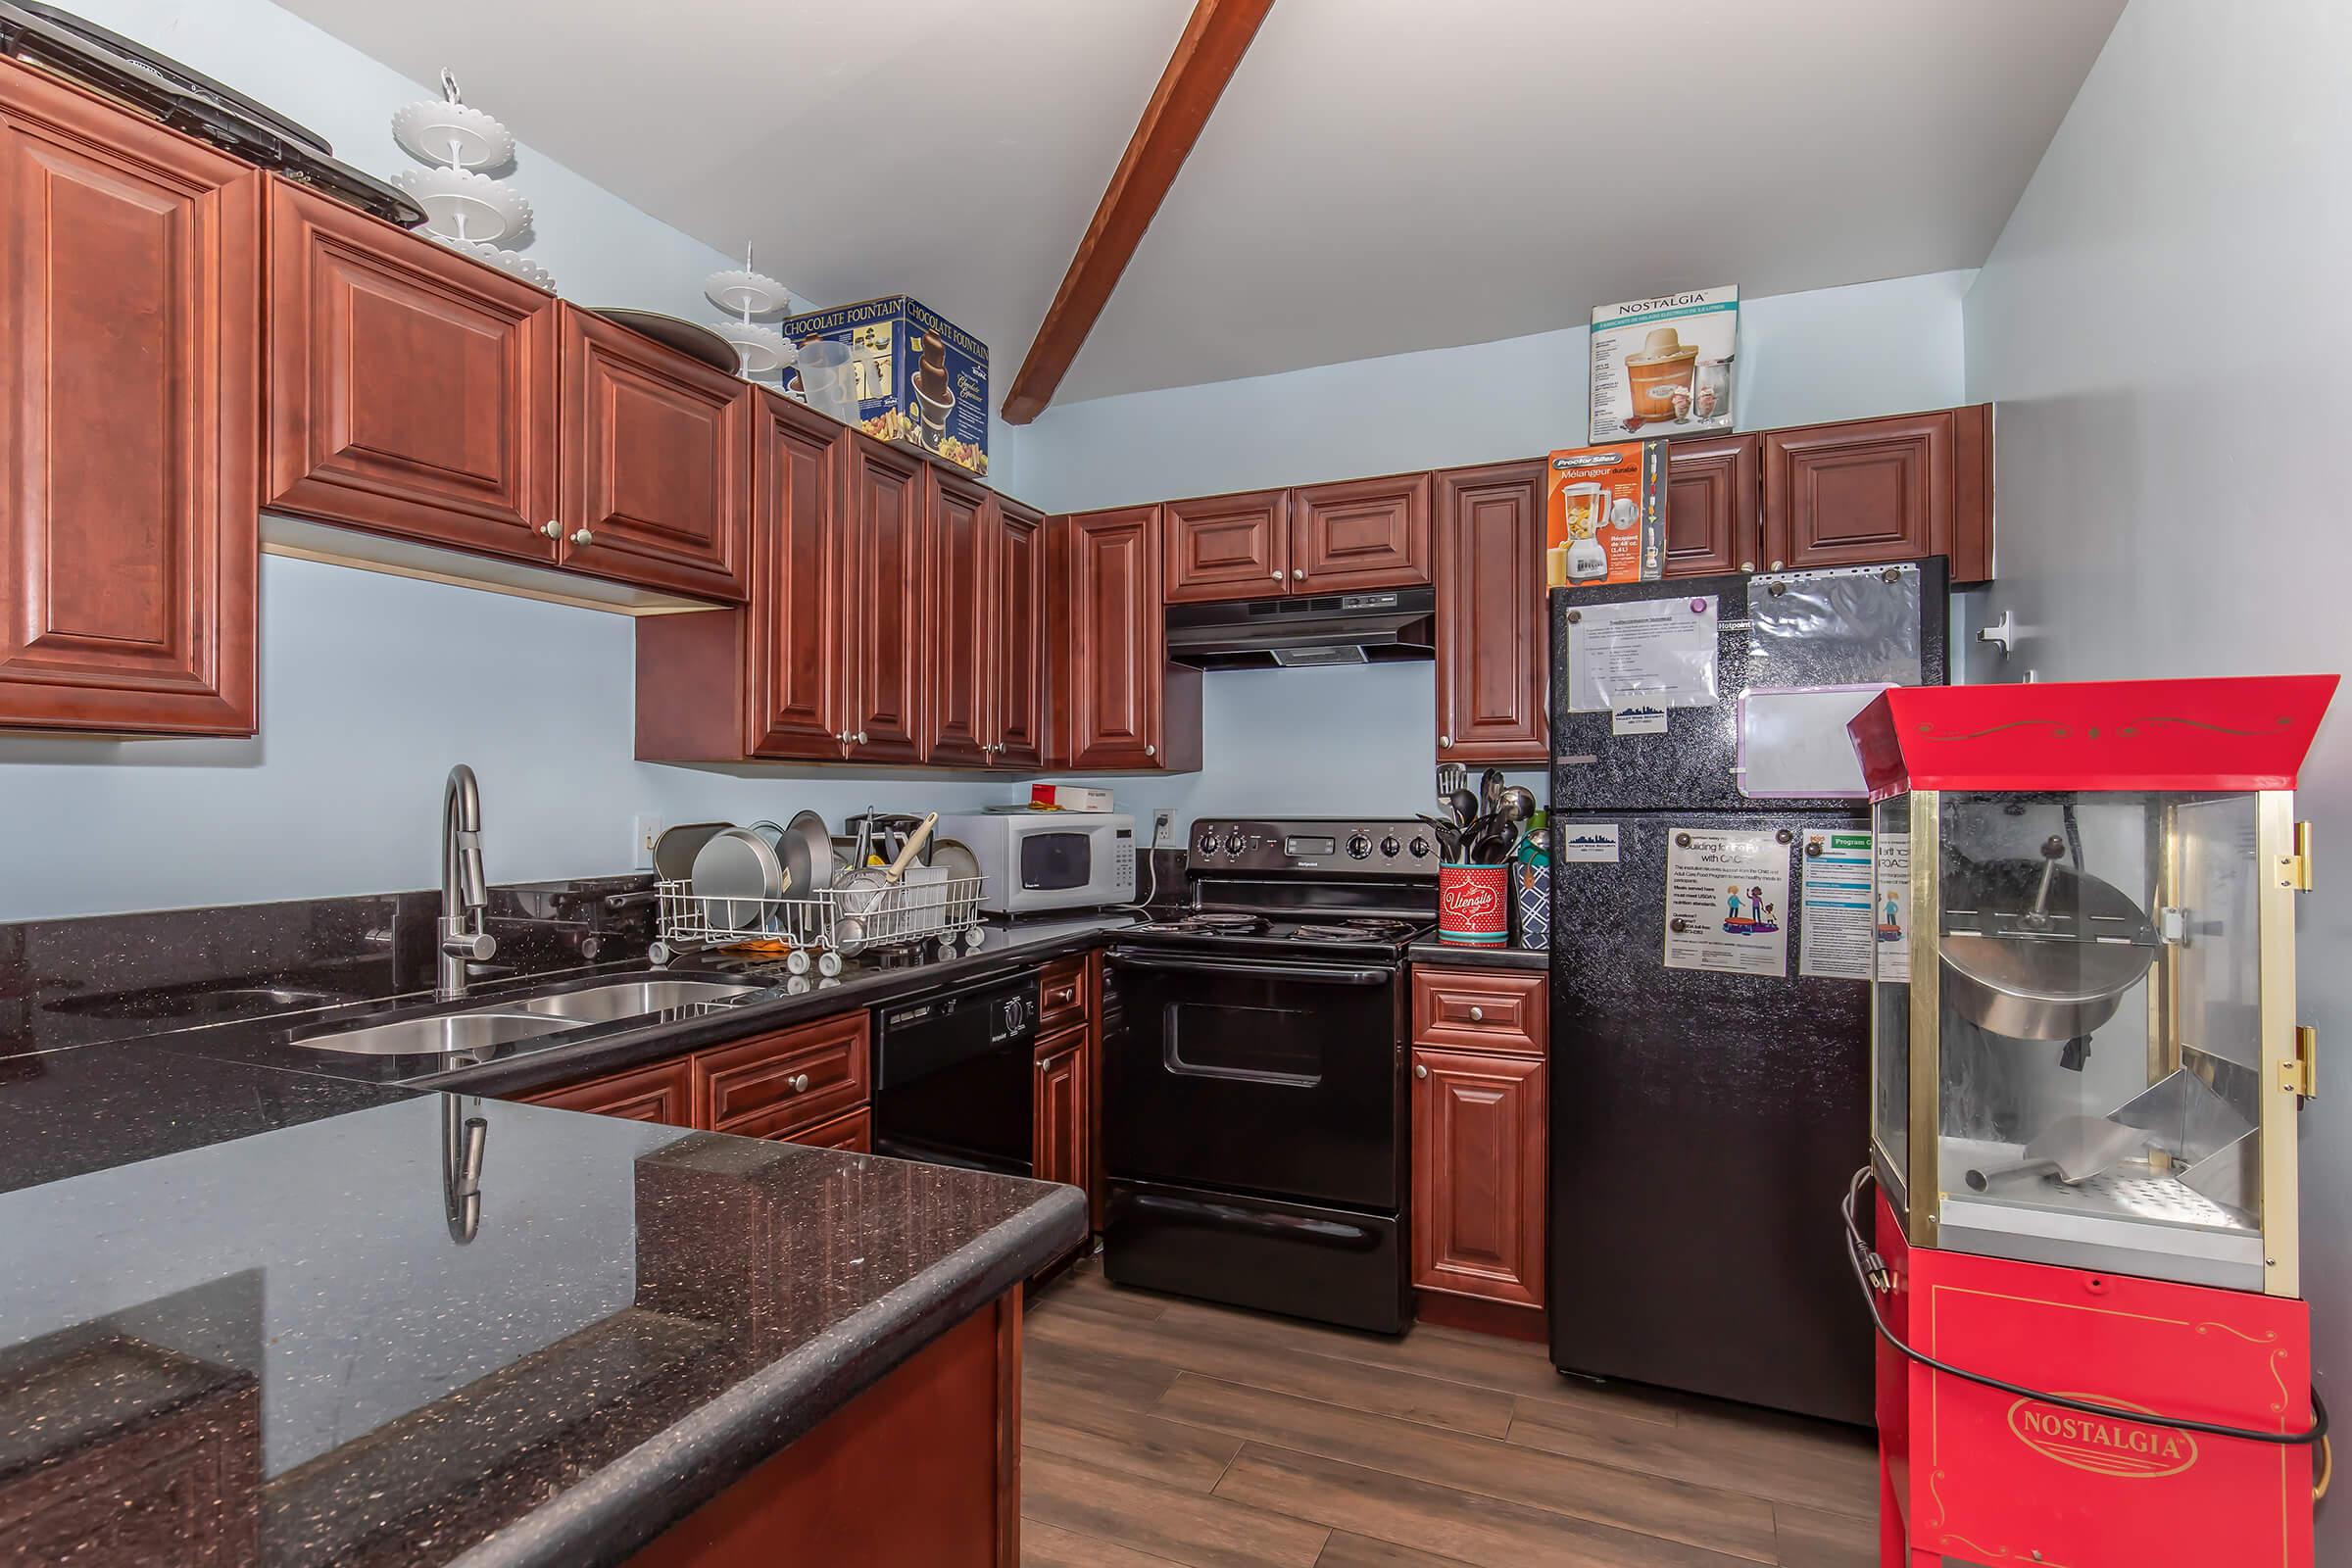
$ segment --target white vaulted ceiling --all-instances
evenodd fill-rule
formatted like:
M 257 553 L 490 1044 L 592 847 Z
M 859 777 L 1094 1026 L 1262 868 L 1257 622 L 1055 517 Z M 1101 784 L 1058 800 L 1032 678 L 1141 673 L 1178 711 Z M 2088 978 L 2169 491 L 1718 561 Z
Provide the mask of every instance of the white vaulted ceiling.
M 1746 298 L 1981 264 L 2123 6 L 2121 0 L 1686 0 L 1671 6 L 1575 0 L 1278 0 L 1067 379 L 1057 401 L 1204 382 L 1584 323 L 1594 304 L 1674 289 L 1737 283 Z M 1189 0 L 898 0 L 894 3 L 545 0 L 285 0 L 291 9 L 420 80 L 451 65 L 468 93 L 531 144 L 658 217 L 725 251 L 758 241 L 760 265 L 820 305 L 907 291 L 990 342 L 1002 398 L 1192 8 Z

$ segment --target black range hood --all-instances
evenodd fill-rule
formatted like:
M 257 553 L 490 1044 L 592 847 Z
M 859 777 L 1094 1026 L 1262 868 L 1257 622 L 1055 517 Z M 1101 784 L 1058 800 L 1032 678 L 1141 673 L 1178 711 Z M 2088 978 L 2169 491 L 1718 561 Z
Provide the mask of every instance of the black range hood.
M 1166 612 L 1166 651 L 1169 661 L 1205 669 L 1287 667 L 1434 660 L 1434 589 L 1423 586 L 1320 596 L 1298 596 L 1225 603 L 1171 606 Z

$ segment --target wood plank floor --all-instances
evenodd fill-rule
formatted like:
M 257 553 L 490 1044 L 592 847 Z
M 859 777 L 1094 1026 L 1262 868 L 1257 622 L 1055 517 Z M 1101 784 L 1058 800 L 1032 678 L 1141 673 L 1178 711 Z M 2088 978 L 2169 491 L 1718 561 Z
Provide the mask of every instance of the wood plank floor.
M 1298 1568 L 1525 1568 L 1553 1564 L 1592 1568 L 1872 1568 L 1876 1560 L 1876 1456 L 1866 1437 L 1845 1429 L 1655 1391 L 1588 1385 L 1560 1378 L 1541 1348 L 1423 1324 L 1399 1342 L 1111 1288 L 1091 1265 L 1033 1298 L 1026 1323 L 1023 1427 L 1023 1562 L 1033 1568 L 1294 1565 Z

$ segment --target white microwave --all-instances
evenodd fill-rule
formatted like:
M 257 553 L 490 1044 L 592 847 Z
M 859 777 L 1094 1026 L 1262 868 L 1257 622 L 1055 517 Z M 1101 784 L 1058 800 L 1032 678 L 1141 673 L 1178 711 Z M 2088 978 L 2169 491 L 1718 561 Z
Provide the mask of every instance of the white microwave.
M 1136 847 L 1133 817 L 1124 814 L 1061 811 L 1015 811 L 942 815 L 935 831 L 938 837 L 959 841 L 975 855 L 984 882 L 979 906 L 987 912 L 1015 915 L 1133 903 L 1136 891 Z

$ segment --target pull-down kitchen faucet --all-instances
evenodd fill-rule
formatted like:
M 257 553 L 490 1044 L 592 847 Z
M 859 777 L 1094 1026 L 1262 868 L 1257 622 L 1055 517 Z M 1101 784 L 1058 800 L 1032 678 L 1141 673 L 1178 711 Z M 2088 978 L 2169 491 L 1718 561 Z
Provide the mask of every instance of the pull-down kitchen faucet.
M 488 894 L 481 850 L 482 821 L 478 787 L 472 768 L 463 762 L 451 768 L 445 787 L 441 840 L 442 865 L 436 970 L 436 997 L 447 1002 L 466 995 L 466 961 L 487 959 L 496 953 L 496 941 L 484 928 Z

